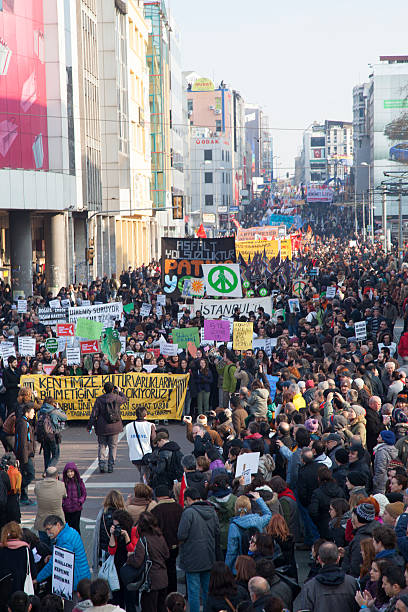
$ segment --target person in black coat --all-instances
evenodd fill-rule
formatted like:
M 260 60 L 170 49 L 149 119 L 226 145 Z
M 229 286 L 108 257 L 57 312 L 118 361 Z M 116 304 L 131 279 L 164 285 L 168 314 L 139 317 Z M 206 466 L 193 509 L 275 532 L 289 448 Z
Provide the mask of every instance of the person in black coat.
M 27 565 L 27 558 L 29 558 L 31 576 L 33 580 L 37 577 L 37 571 L 35 561 L 29 545 L 24 541 L 21 526 L 17 523 L 13 521 L 3 526 L 1 533 L 0 560 L 0 576 L 5 576 L 9 571 L 12 575 L 12 583 L 10 580 L 10 587 L 9 596 L 16 591 L 24 591 L 24 584 L 26 579 Z
M 344 490 L 339 487 L 332 475 L 328 467 L 324 465 L 320 465 L 317 471 L 319 487 L 313 492 L 308 510 L 311 517 L 318 529 L 321 538 L 330 539 L 330 530 L 329 526 L 330 516 L 329 512 L 331 500 L 344 497 Z
M 349 468 L 348 473 L 357 472 L 363 476 L 367 485 L 370 489 L 371 477 L 371 472 L 365 456 L 365 452 L 364 448 L 360 445 L 352 445 L 349 450 Z
M 20 372 L 17 366 L 17 359 L 13 356 L 9 356 L 8 361 L 8 367 L 5 368 L 3 372 L 3 384 L 6 390 L 3 398 L 7 407 L 7 416 L 16 410 L 20 379 Z
M 377 396 L 372 396 L 369 400 L 368 406 L 366 410 L 366 441 L 367 449 L 372 457 L 374 447 L 378 444 L 377 439 L 379 434 L 384 428 L 383 422 L 379 412 L 381 408 L 381 399 Z
M 299 501 L 306 509 L 310 504 L 313 492 L 318 486 L 318 479 L 317 472 L 320 464 L 314 461 L 313 452 L 308 448 L 303 448 L 301 454 L 303 463 L 299 468 L 297 491 Z
M 346 479 L 349 472 L 348 459 L 348 454 L 347 450 L 343 448 L 340 448 L 336 450 L 333 461 L 333 476 L 339 487 L 347 494 Z

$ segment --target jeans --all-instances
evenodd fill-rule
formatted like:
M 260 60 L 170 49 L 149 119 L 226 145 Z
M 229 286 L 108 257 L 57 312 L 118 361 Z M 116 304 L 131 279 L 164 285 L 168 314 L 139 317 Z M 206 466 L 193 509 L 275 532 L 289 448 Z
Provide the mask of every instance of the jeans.
M 188 598 L 190 608 L 190 612 L 200 612 L 200 586 L 201 586 L 203 602 L 203 608 L 205 608 L 208 591 L 210 575 L 210 570 L 205 572 L 186 572 L 186 578 Z
M 209 404 L 210 392 L 202 391 L 201 390 L 198 394 L 197 398 L 198 414 L 202 414 L 209 411 Z
M 190 391 L 188 388 L 187 390 L 184 405 L 183 412 L 183 416 L 190 416 L 191 400 L 192 399 L 191 396 Z
M 149 466 L 144 464 L 143 464 L 141 460 L 133 460 L 132 462 L 137 468 L 139 472 L 140 480 L 140 482 L 142 482 L 146 485 L 149 480 Z
M 52 466 L 56 466 L 59 460 L 60 454 L 60 445 L 55 441 L 51 441 L 53 442 L 47 441 L 49 442 L 44 442 L 43 446 L 44 462 L 44 471 L 46 471 L 48 467 Z
M 305 507 L 298 501 L 298 505 L 299 511 L 302 517 L 304 528 L 304 544 L 311 546 L 320 536 L 319 532 L 316 526 L 311 518 L 309 513 L 306 507 Z
M 34 480 L 35 476 L 35 470 L 32 458 L 29 458 L 27 463 L 23 464 L 20 469 L 21 469 L 22 478 L 21 493 L 21 500 L 28 500 L 28 487 L 30 483 Z
M 108 450 L 108 469 L 109 467 L 113 468 L 116 458 L 118 442 L 118 434 L 113 434 L 115 435 L 98 436 L 98 457 L 99 467 L 105 467 L 106 462 L 107 448 Z

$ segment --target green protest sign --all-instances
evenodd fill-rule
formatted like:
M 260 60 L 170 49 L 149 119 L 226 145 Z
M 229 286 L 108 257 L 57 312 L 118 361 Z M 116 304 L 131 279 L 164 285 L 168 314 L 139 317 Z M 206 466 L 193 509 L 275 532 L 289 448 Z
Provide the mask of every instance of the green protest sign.
M 192 327 L 190 328 L 177 328 L 172 330 L 172 336 L 174 344 L 178 344 L 179 348 L 187 348 L 188 342 L 192 342 L 198 348 L 200 344 L 199 335 L 199 331 L 197 327 Z
M 134 303 L 132 302 L 128 304 L 124 304 L 123 307 L 124 312 L 128 314 L 133 311 L 134 311 Z
M 107 356 L 111 364 L 115 365 L 116 362 L 121 351 L 121 345 L 119 333 L 118 331 L 111 328 L 107 328 L 102 335 L 101 349 Z
M 103 324 L 100 322 L 83 318 L 78 318 L 76 325 L 76 336 L 80 338 L 91 340 L 99 340 L 103 329 Z
M 46 350 L 50 352 L 51 354 L 55 354 L 58 350 L 58 342 L 56 338 L 47 338 L 45 342 L 45 346 Z

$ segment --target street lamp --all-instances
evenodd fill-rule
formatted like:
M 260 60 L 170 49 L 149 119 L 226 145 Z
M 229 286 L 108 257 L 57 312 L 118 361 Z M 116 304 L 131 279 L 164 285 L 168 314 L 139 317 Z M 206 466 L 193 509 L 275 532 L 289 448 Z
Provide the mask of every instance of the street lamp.
M 372 204 L 371 193 L 371 166 L 370 164 L 366 162 L 362 162 L 360 165 L 368 168 L 368 194 L 369 212 L 369 216 L 371 228 L 371 241 L 374 242 L 374 213 Z

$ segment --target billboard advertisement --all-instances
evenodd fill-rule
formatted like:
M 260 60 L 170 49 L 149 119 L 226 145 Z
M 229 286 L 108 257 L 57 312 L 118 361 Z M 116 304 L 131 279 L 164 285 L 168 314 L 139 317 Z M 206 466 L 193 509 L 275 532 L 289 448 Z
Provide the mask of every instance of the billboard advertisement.
M 384 171 L 408 171 L 408 64 L 378 65 L 374 67 L 374 83 L 373 94 L 370 101 L 373 115 L 374 137 L 374 175 L 371 186 L 375 188 L 385 180 Z M 375 193 L 374 198 L 376 215 L 380 215 L 382 210 L 381 195 Z M 390 197 L 388 214 L 393 215 L 397 214 L 397 204 Z
M 307 189 L 307 202 L 310 203 L 317 202 L 328 203 L 332 203 L 333 199 L 333 190 L 325 186 L 321 186 L 312 184 L 308 184 Z
M 30 170 L 48 170 L 48 141 L 47 118 L 46 80 L 44 57 L 44 30 L 42 1 L 34 0 L 0 0 L 0 168 L 14 168 Z

